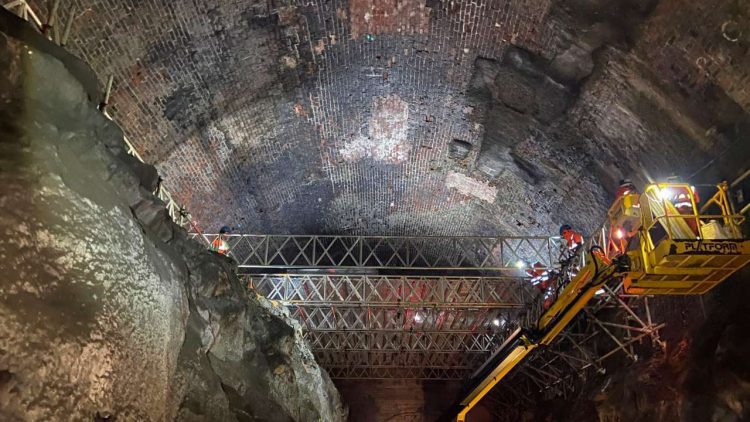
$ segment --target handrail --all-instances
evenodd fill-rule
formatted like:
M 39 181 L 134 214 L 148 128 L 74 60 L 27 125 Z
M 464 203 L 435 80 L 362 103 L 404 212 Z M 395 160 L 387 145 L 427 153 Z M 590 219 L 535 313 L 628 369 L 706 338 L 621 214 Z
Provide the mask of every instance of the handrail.
M 525 273 L 519 264 L 529 260 L 540 263 L 541 268 L 558 268 L 558 238 L 539 236 L 500 236 L 492 237 L 464 236 L 458 237 L 322 235 L 272 235 L 224 234 L 224 238 L 229 246 L 228 256 L 237 260 L 240 269 L 284 268 L 289 269 L 336 268 L 352 268 L 428 270 L 499 270 L 512 273 L 518 277 Z M 204 233 L 190 233 L 189 236 L 210 243 L 220 235 Z
M 732 182 L 731 181 L 730 187 L 733 188 L 737 187 L 741 182 L 750 177 L 750 168 L 749 168 Z M 737 213 L 743 216 L 746 214 L 750 214 L 750 201 L 748 199 L 747 204 Z
M 21 18 L 36 24 L 37 28 L 42 32 L 44 28 L 44 25 L 41 21 L 37 15 L 30 6 L 26 0 L 16 0 L 9 2 L 2 6 L 13 13 L 16 8 L 15 13 Z
M 50 40 L 61 46 L 66 45 L 73 23 L 76 19 L 75 10 L 75 5 L 71 5 L 69 15 L 64 27 L 62 35 L 55 24 L 60 0 L 55 0 L 50 11 L 46 21 L 42 22 L 37 13 L 35 13 L 27 0 L 13 0 L 1 6 L 20 17 L 20 18 L 35 24 L 36 29 Z
M 173 199 L 171 194 L 160 182 L 153 193 L 164 202 L 170 217 L 179 226 L 187 228 L 192 219 L 190 214 L 180 205 Z M 145 163 L 145 162 L 134 147 L 123 133 L 123 140 L 127 147 L 127 152 L 136 158 L 141 162 Z M 113 120 L 106 110 L 101 111 L 104 116 L 111 120 Z

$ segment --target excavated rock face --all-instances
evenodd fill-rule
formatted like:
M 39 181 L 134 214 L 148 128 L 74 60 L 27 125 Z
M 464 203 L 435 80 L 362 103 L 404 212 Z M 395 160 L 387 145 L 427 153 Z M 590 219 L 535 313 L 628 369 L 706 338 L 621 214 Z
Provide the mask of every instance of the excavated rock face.
M 157 182 L 156 171 L 127 155 L 120 129 L 96 110 L 97 93 L 95 80 L 82 64 L 3 14 L 0 21 L 0 160 L 0 392 L 0 420 L 188 420 L 343 421 L 346 417 L 334 385 L 316 363 L 301 335 L 300 327 L 278 306 L 247 292 L 236 277 L 233 263 L 203 249 L 168 219 L 163 204 L 151 194 Z

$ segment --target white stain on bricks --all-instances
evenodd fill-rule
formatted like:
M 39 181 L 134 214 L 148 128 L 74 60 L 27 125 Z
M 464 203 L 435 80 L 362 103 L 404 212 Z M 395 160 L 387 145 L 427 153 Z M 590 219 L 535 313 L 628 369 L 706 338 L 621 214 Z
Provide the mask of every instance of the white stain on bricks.
M 345 145 L 339 152 L 345 161 L 357 161 L 369 156 L 375 160 L 396 163 L 404 162 L 408 157 L 409 145 L 407 138 L 408 130 L 408 119 L 409 115 L 408 104 L 397 95 L 390 95 L 385 97 L 375 97 L 373 101 L 372 113 L 367 125 L 367 134 L 359 133 L 355 139 Z
M 479 181 L 463 174 L 451 171 L 448 174 L 446 178 L 446 187 L 455 189 L 460 193 L 467 196 L 472 196 L 490 203 L 494 203 L 498 192 L 497 188 L 489 185 L 489 183 Z

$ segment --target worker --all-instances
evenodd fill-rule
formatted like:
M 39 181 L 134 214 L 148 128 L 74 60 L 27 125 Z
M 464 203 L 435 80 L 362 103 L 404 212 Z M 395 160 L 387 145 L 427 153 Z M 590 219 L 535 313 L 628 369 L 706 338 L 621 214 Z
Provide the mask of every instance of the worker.
M 531 285 L 537 288 L 542 296 L 544 309 L 548 309 L 556 298 L 557 294 L 558 284 L 560 273 L 554 270 L 546 269 L 542 263 L 536 261 L 530 268 L 526 270 Z
M 528 269 L 526 271 L 527 275 L 531 278 L 529 280 L 532 285 L 538 288 L 542 291 L 544 291 L 548 288 L 549 284 L 549 273 L 541 262 L 536 262 Z
M 696 216 L 697 212 L 693 205 L 693 199 L 696 205 L 700 200 L 697 192 L 692 185 L 689 190 L 684 187 L 673 189 L 672 195 L 670 196 L 670 200 L 679 214 L 683 216 Z M 697 217 L 691 218 L 684 217 L 683 219 L 690 228 L 694 235 L 699 236 L 698 221 Z
M 636 228 L 633 220 L 638 221 L 638 217 L 629 216 L 628 211 L 624 209 L 622 202 L 625 196 L 638 193 L 638 192 L 633 182 L 627 179 L 623 179 L 615 193 L 613 204 L 609 212 L 610 222 L 610 226 L 607 251 L 607 256 L 611 257 L 620 255 L 626 252 L 629 239 L 633 237 L 636 233 Z
M 691 192 L 696 204 L 700 202 L 699 196 L 694 186 L 690 186 L 690 191 L 684 187 L 675 189 L 672 199 L 673 203 L 678 210 L 681 208 L 687 210 L 689 210 L 691 214 L 693 210 L 693 205 L 691 201 L 690 194 Z
M 628 179 L 622 179 L 617 190 L 616 190 L 614 202 L 617 202 L 618 200 L 626 195 L 633 193 L 637 193 L 637 190 L 633 182 Z
M 227 226 L 223 226 L 220 230 L 218 235 L 211 244 L 210 250 L 218 253 L 224 255 L 228 254 L 229 250 L 229 246 L 226 240 L 229 234 L 231 234 L 231 229 Z
M 537 288 L 542 296 L 542 305 L 544 309 L 549 309 L 553 302 L 556 296 L 556 288 L 557 272 L 547 270 L 542 263 L 536 261 L 530 268 L 526 270 L 531 285 Z
M 569 251 L 573 252 L 577 250 L 583 243 L 583 237 L 581 233 L 574 230 L 570 225 L 565 224 L 560 227 L 559 233 L 561 237 L 564 241 Z

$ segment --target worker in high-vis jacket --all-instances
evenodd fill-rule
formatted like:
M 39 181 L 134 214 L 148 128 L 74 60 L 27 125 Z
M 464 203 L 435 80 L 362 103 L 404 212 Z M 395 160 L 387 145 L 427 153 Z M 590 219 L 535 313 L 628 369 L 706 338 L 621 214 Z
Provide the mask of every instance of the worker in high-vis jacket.
M 220 230 L 218 236 L 212 242 L 209 249 L 222 255 L 228 254 L 229 250 L 229 245 L 226 239 L 231 232 L 231 229 L 227 226 L 223 226 Z
M 539 290 L 542 296 L 544 309 L 548 309 L 552 304 L 556 298 L 556 291 L 558 282 L 559 272 L 547 270 L 541 262 L 537 262 L 530 266 L 526 271 L 530 283 Z
M 574 252 L 584 243 L 582 233 L 575 231 L 570 225 L 566 224 L 561 226 L 559 231 L 560 235 L 563 240 L 569 251 Z
M 698 218 L 696 218 L 697 212 L 693 205 L 693 199 L 696 204 L 700 203 L 700 198 L 695 188 L 692 185 L 689 191 L 687 188 L 676 188 L 672 190 L 670 199 L 678 213 L 684 217 L 683 220 L 690 228 L 695 236 L 699 235 L 699 229 Z
M 637 233 L 637 229 L 640 219 L 639 204 L 633 204 L 633 200 L 626 203 L 624 202 L 627 195 L 635 194 L 639 193 L 633 182 L 627 179 L 620 180 L 620 184 L 615 194 L 615 198 L 608 212 L 610 223 L 608 242 L 606 249 L 608 256 L 613 256 L 620 255 L 626 252 L 630 239 Z
M 637 193 L 637 189 L 632 181 L 627 179 L 620 180 L 618 188 L 615 193 L 615 198 L 613 203 L 617 202 L 619 199 L 631 193 Z

